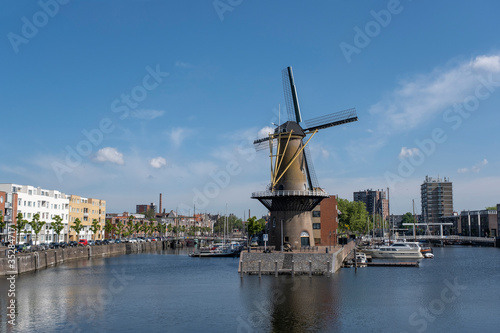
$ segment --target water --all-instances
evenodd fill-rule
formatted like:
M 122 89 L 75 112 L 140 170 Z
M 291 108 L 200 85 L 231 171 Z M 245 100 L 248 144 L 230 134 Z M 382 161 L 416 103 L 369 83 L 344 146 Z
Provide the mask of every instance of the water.
M 500 313 L 500 249 L 464 247 L 434 248 L 435 259 L 423 260 L 419 268 L 403 267 L 375 267 L 342 269 L 331 277 L 263 276 L 244 276 L 242 280 L 237 272 L 238 258 L 190 258 L 184 253 L 165 252 L 150 254 L 137 254 L 70 262 L 34 273 L 19 275 L 15 281 L 17 314 L 15 329 L 6 323 L 8 285 L 6 278 L 0 279 L 0 332 L 303 332 L 498 332 Z

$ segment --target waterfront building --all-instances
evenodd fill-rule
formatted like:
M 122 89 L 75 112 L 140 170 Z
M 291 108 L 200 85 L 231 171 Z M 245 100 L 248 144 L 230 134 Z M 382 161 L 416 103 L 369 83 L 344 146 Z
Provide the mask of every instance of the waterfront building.
M 8 242 L 9 227 L 16 223 L 17 207 L 18 200 L 17 193 L 13 193 L 2 191 L 0 191 L 0 215 L 2 216 L 4 227 L 0 229 L 0 237 L 4 242 Z M 11 235 L 15 236 L 15 230 Z
M 452 223 L 452 225 L 443 225 L 443 234 L 446 235 L 458 235 L 459 231 L 460 217 L 457 212 L 453 212 L 453 214 L 449 216 L 444 216 L 440 217 L 439 222 L 440 223 Z
M 106 213 L 106 204 L 105 200 L 91 198 L 87 198 L 76 195 L 68 195 L 69 205 L 69 223 L 70 227 L 75 224 L 76 219 L 79 219 L 83 227 L 78 236 L 74 230 L 70 228 L 69 237 L 69 241 L 77 241 L 80 239 L 94 240 L 103 239 L 104 235 L 104 229 Z M 91 227 L 94 220 L 97 220 L 100 226 L 100 229 L 94 237 Z
M 466 210 L 468 211 L 462 211 L 460 215 L 460 224 L 459 231 L 462 236 L 481 237 L 498 237 L 498 211 L 492 210 L 480 210 L 472 211 Z
M 312 211 L 313 234 L 315 245 L 322 246 L 335 246 L 337 242 L 338 215 L 337 196 L 330 196 L 322 200 Z
M 30 225 L 26 225 L 26 228 L 20 234 L 21 243 L 26 242 L 33 242 L 33 244 L 46 243 L 66 240 L 68 233 L 68 212 L 69 202 L 65 194 L 56 190 L 47 190 L 42 188 L 29 185 L 21 185 L 10 183 L 4 183 L 0 185 L 0 191 L 6 193 L 6 198 L 11 201 L 9 207 L 9 218 L 11 223 L 16 223 L 15 218 L 18 213 L 22 213 L 24 219 L 29 222 L 33 221 L 35 214 L 39 214 L 39 220 L 47 223 L 41 229 L 37 239 Z M 58 236 L 49 225 L 54 222 L 53 218 L 57 215 L 61 217 L 64 228 Z M 17 205 L 12 202 L 16 197 Z
M 421 195 L 422 215 L 424 219 L 424 223 L 439 223 L 442 216 L 453 216 L 453 202 L 452 183 L 446 177 L 443 179 L 439 178 L 434 178 L 426 176 L 424 183 L 421 186 Z
M 353 200 L 363 202 L 369 215 L 377 214 L 382 216 L 383 220 L 386 220 L 389 214 L 389 202 L 386 191 L 380 190 L 371 190 L 358 191 L 353 193 Z

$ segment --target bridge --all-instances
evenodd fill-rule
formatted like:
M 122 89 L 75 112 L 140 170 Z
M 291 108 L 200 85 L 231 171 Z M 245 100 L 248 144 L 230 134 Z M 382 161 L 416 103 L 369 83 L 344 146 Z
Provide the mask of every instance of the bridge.
M 436 235 L 417 235 L 415 236 L 411 236 L 403 237 L 399 236 L 398 239 L 402 241 L 404 239 L 407 241 L 417 240 L 415 241 L 423 240 L 444 242 L 455 243 L 480 243 L 491 244 L 496 245 L 496 237 L 474 237 L 466 236 L 450 235 L 446 236 Z M 377 241 L 384 241 L 384 237 L 375 237 L 374 240 Z

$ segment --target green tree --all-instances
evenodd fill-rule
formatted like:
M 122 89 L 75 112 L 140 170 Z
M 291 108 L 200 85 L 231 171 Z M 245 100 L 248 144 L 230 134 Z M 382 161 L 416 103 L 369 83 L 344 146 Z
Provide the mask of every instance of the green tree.
M 95 240 L 95 236 L 97 233 L 101 228 L 101 226 L 98 220 L 97 219 L 93 219 L 92 222 L 92 226 L 91 224 L 90 230 L 92 231 L 94 240 Z
M 124 230 L 125 227 L 121 221 L 122 220 L 118 220 L 118 221 L 115 226 L 115 229 L 117 233 L 119 238 L 121 238 L 123 236 Z
M 256 220 L 258 219 L 254 216 L 250 218 L 249 217 L 247 224 L 247 229 L 250 236 L 256 235 L 262 231 L 263 229 L 264 231 L 265 224 L 265 220 L 263 219 Z
M 112 235 L 113 239 L 115 238 L 114 236 L 115 230 L 115 226 L 112 224 L 111 220 L 107 220 L 105 223 L 105 227 L 104 228 L 108 235 Z
M 169 234 L 173 231 L 173 227 L 171 223 L 169 223 L 167 227 L 167 230 Z
M 50 226 L 54 231 L 57 235 L 57 241 L 60 241 L 60 234 L 61 232 L 64 228 L 65 227 L 63 223 L 62 222 L 63 219 L 58 215 L 55 215 L 52 220 L 55 222 L 51 222 Z
M 338 210 L 340 211 L 339 220 L 339 230 L 347 232 L 352 232 L 357 234 L 365 232 L 368 232 L 367 228 L 367 224 L 368 214 L 366 210 L 364 202 L 356 201 L 351 202 L 346 199 L 338 199 Z
M 155 220 L 153 219 L 157 216 L 156 215 L 155 211 L 151 208 L 149 209 L 145 212 L 145 217 L 149 220 L 153 220 L 151 219 Z
M 134 230 L 135 232 L 135 227 L 133 222 L 134 216 L 130 215 L 127 222 L 126 227 L 128 235 L 129 234 L 133 234 Z
M 417 223 L 416 219 L 413 217 L 412 213 L 408 212 L 404 214 L 402 218 L 402 224 L 407 223 Z M 402 225 L 403 228 L 412 228 L 412 226 L 407 225 L 409 226 Z
M 497 209 L 497 207 L 495 206 L 489 206 L 491 207 L 486 207 L 485 210 L 489 210 L 496 211 Z
M 28 222 L 28 221 L 23 218 L 23 214 L 20 212 L 19 212 L 16 217 L 16 221 L 15 228 L 18 238 L 18 244 L 20 243 L 21 239 L 21 232 L 25 229 Z
M 76 235 L 76 238 L 78 241 L 80 232 L 84 229 L 84 226 L 79 218 L 76 218 L 74 222 L 74 225 L 70 226 L 70 229 L 73 229 L 75 231 Z
M 139 232 L 140 232 L 142 224 L 141 226 L 141 223 L 138 221 L 137 220 L 135 224 L 134 222 L 134 230 L 133 228 L 136 237 L 137 237 Z
M 35 244 L 37 244 L 38 239 L 38 235 L 46 223 L 45 221 L 40 221 L 40 216 L 38 213 L 33 215 L 33 218 L 31 222 L 29 222 L 29 224 L 35 234 Z

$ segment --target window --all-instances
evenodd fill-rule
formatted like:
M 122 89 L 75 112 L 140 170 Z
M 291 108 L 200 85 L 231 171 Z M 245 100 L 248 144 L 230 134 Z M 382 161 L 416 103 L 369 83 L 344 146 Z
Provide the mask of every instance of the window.
M 319 223 L 313 223 L 313 229 L 321 229 L 321 224 Z
M 320 217 L 320 211 L 314 211 L 312 212 L 313 216 L 314 217 Z

